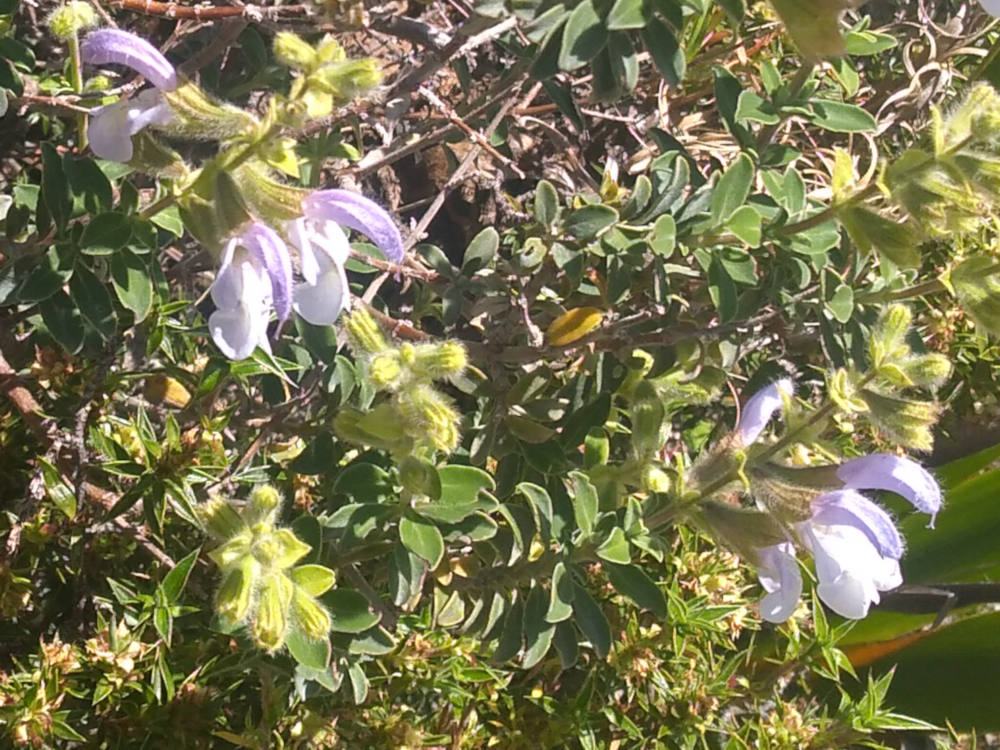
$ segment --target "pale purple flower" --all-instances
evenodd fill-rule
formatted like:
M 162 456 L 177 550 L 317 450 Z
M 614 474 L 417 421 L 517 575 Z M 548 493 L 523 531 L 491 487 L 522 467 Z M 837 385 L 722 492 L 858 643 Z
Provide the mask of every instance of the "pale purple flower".
M 98 65 L 114 63 L 127 66 L 144 76 L 155 88 L 146 90 L 129 100 L 124 100 L 93 109 L 87 131 L 92 150 L 98 157 L 126 163 L 133 157 L 133 147 L 131 137 L 149 125 L 166 125 L 173 115 L 161 92 L 173 91 L 179 84 L 177 73 L 169 61 L 154 47 L 142 38 L 118 29 L 100 29 L 89 34 L 81 43 L 81 58 L 83 62 Z
M 793 545 L 787 541 L 779 544 L 759 549 L 757 565 L 758 578 L 766 593 L 760 604 L 760 616 L 769 622 L 780 623 L 788 619 L 796 608 L 802 592 L 802 580 Z
M 878 454 L 849 460 L 835 469 L 836 476 L 844 486 L 822 493 L 812 501 L 810 519 L 794 524 L 793 534 L 813 554 L 818 582 L 817 592 L 821 600 L 841 616 L 857 619 L 865 617 L 871 605 L 879 602 L 881 592 L 895 588 L 902 583 L 899 561 L 903 553 L 903 541 L 893 520 L 885 510 L 855 490 L 876 489 L 891 491 L 905 497 L 920 511 L 931 515 L 931 522 L 942 504 L 940 487 L 931 474 L 912 460 L 891 454 Z M 802 586 L 792 544 L 782 543 L 757 550 L 758 577 L 766 593 L 761 605 L 761 617 L 772 622 L 782 622 L 793 612 L 801 594 Z M 736 432 L 747 446 L 759 436 L 792 388 L 790 381 L 779 381 L 757 393 L 747 401 Z
M 920 511 L 931 516 L 929 526 L 933 529 L 934 520 L 942 505 L 942 498 L 940 486 L 931 474 L 921 466 L 910 459 L 892 454 L 877 454 L 849 460 L 837 468 L 837 475 L 847 489 L 879 489 L 893 492 L 904 497 Z
M 339 189 L 315 191 L 302 202 L 303 216 L 287 224 L 289 239 L 298 249 L 304 283 L 295 286 L 294 309 L 307 321 L 316 325 L 331 325 L 349 304 L 350 296 L 345 266 L 349 253 L 349 243 L 341 227 L 345 226 L 369 237 L 392 262 L 402 262 L 404 251 L 401 236 L 391 216 L 375 202 L 350 191 Z
M 248 358 L 258 346 L 267 351 L 271 351 L 266 333 L 272 307 L 278 313 L 279 322 L 284 322 L 291 310 L 292 269 L 287 249 L 280 236 L 269 227 L 259 222 L 253 222 L 244 229 L 241 234 L 228 240 L 223 251 L 221 264 L 211 289 L 211 295 L 216 307 L 209 319 L 209 329 L 213 339 L 224 355 L 233 360 Z
M 748 446 L 755 442 L 776 411 L 782 408 L 786 398 L 790 398 L 794 392 L 794 386 L 790 379 L 784 378 L 760 390 L 744 403 L 741 412 L 736 431 L 744 446 Z
M 987 13 L 997 18 L 1000 18 L 1000 0 L 980 0 L 981 5 Z

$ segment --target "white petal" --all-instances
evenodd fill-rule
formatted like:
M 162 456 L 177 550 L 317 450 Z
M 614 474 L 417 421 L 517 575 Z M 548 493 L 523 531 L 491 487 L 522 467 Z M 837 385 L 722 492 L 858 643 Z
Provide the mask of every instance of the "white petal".
M 324 250 L 335 264 L 342 265 L 346 262 L 350 254 L 350 245 L 347 237 L 340 225 L 331 221 L 311 222 L 311 238 L 313 242 Z
M 1000 0 L 980 0 L 980 3 L 987 13 L 995 17 L 1000 18 Z
M 245 308 L 239 307 L 234 310 L 217 310 L 211 314 L 208 324 L 210 332 L 214 342 L 226 357 L 233 360 L 240 360 L 245 359 L 251 355 L 258 344 L 259 336 L 251 316 Z
M 162 126 L 168 124 L 173 117 L 172 111 L 160 92 L 156 88 L 144 90 L 127 102 L 128 122 L 128 131 L 130 135 L 134 135 L 144 128 L 150 125 L 157 125 Z
M 346 306 L 347 290 L 346 274 L 342 267 L 325 272 L 319 276 L 315 285 L 301 284 L 296 287 L 294 299 L 294 308 L 299 315 L 313 325 L 330 325 L 335 321 Z
M 92 110 L 87 130 L 87 136 L 93 153 L 103 159 L 125 163 L 132 158 L 133 148 L 129 131 L 129 111 L 127 102 L 117 102 Z
M 315 285 L 318 277 L 321 272 L 320 263 L 316 251 L 310 238 L 305 219 L 300 218 L 288 223 L 287 232 L 292 244 L 298 249 L 301 269 L 302 274 L 308 284 Z
M 239 307 L 243 294 L 243 274 L 241 266 L 246 261 L 242 254 L 236 259 L 236 240 L 230 240 L 226 245 L 223 251 L 221 264 L 211 288 L 211 296 L 217 308 L 223 310 L 233 310 Z
M 840 525 L 829 526 L 806 522 L 799 525 L 803 541 L 813 551 L 819 583 L 817 592 L 822 600 L 834 611 L 847 618 L 858 619 L 865 617 L 871 604 L 879 601 L 878 591 L 883 585 L 891 582 L 893 569 L 898 571 L 898 564 L 894 560 L 883 558 L 866 534 L 854 526 Z
M 792 545 L 787 542 L 758 550 L 758 577 L 762 586 L 767 593 L 760 603 L 760 615 L 766 621 L 780 623 L 788 619 L 797 607 L 802 591 L 802 579 Z

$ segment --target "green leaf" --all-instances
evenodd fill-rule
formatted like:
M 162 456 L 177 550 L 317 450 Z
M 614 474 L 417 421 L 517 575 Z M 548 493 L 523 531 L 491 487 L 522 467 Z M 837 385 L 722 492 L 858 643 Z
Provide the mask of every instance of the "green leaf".
M 332 632 L 356 634 L 365 631 L 377 624 L 382 617 L 378 614 L 371 611 L 369 603 L 365 596 L 359 592 L 349 589 L 335 589 L 328 592 L 321 597 L 321 601 L 331 615 L 332 625 Z
M 779 123 L 781 119 L 773 104 L 751 90 L 743 90 L 739 96 L 736 109 L 735 118 L 738 122 L 751 121 L 769 125 L 773 125 Z
M 548 598 L 543 588 L 536 585 L 530 592 L 525 605 L 524 616 L 524 653 L 522 663 L 522 668 L 529 669 L 538 663 L 543 658 L 550 648 L 555 629 L 554 625 L 545 619 Z
M 123 249 L 112 255 L 110 265 L 113 284 L 118 297 L 123 306 L 133 313 L 137 322 L 145 319 L 152 308 L 153 294 L 153 286 L 149 270 L 140 258 L 128 249 Z
M 616 0 L 608 14 L 605 24 L 607 29 L 612 30 L 640 29 L 645 27 L 648 18 L 644 0 Z
M 604 658 L 610 652 L 611 644 L 611 632 L 610 625 L 600 606 L 584 588 L 574 583 L 573 608 L 574 620 L 584 635 L 590 642 L 599 657 Z
M 441 488 L 439 501 L 415 504 L 413 509 L 422 516 L 446 523 L 456 523 L 478 511 L 490 512 L 496 509 L 497 501 L 485 492 L 495 489 L 495 482 L 487 472 L 474 467 L 458 465 L 448 465 L 437 470 Z
M 470 276 L 491 265 L 498 251 L 500 238 L 497 230 L 492 227 L 487 227 L 478 233 L 470 242 L 465 252 L 462 268 L 463 273 Z
M 853 289 L 849 286 L 841 283 L 836 289 L 832 297 L 827 303 L 827 307 L 836 320 L 841 323 L 847 323 L 851 318 L 854 308 L 854 296 Z
M 553 569 L 548 610 L 545 615 L 545 620 L 550 623 L 556 623 L 568 619 L 572 614 L 573 588 L 574 584 L 571 575 L 567 572 L 565 564 L 560 560 Z
M 526 498 L 533 514 L 536 526 L 546 540 L 550 535 L 553 516 L 553 507 L 551 498 L 544 488 L 532 483 L 524 482 L 517 485 L 516 490 Z
M 291 572 L 291 580 L 306 593 L 314 597 L 322 595 L 332 587 L 337 579 L 334 571 L 324 566 L 315 564 L 308 564 L 296 567 Z
M 123 214 L 114 212 L 109 212 L 96 215 L 84 229 L 80 242 L 81 251 L 90 255 L 110 255 L 122 248 L 128 243 L 132 236 L 131 220 Z
M 717 259 L 713 259 L 709 268 L 708 278 L 709 282 L 709 294 L 718 311 L 722 322 L 728 322 L 735 318 L 738 308 L 738 299 L 735 285 L 724 265 Z
M 571 623 L 567 621 L 563 621 L 556 625 L 552 644 L 559 655 L 562 669 L 568 669 L 575 665 L 579 657 L 579 649 L 577 641 L 577 634 Z
M 653 253 L 665 259 L 670 257 L 673 253 L 676 246 L 676 223 L 674 218 L 668 214 L 664 214 L 658 218 L 654 224 L 653 229 L 648 238 L 648 242 Z
M 326 670 L 329 666 L 331 655 L 331 646 L 328 638 L 316 639 L 310 638 L 294 627 L 287 632 L 285 643 L 296 662 L 308 668 L 315 670 Z
M 811 120 L 814 124 L 829 131 L 845 133 L 864 132 L 875 131 L 877 123 L 873 116 L 858 106 L 842 102 L 813 100 L 811 104 L 812 111 Z
M 69 189 L 69 182 L 63 170 L 62 161 L 54 147 L 49 142 L 45 141 L 41 144 L 42 170 L 41 195 L 54 222 L 60 230 L 65 227 L 72 210 L 72 202 Z
M 176 604 L 180 598 L 200 551 L 199 547 L 177 562 L 176 566 L 166 574 L 160 586 L 169 604 Z
M 628 541 L 623 530 L 619 527 L 614 527 L 609 535 L 597 549 L 596 552 L 597 556 L 608 562 L 626 565 L 631 562 L 631 558 Z
M 183 224 L 178 206 L 174 205 L 166 208 L 150 218 L 150 221 L 155 225 L 179 238 L 184 232 Z
M 863 31 L 848 31 L 844 38 L 846 51 L 849 55 L 862 56 L 872 56 L 893 48 L 898 44 L 896 38 L 888 34 L 865 30 Z
M 710 211 L 713 225 L 717 226 L 731 217 L 737 209 L 744 205 L 749 194 L 754 176 L 754 166 L 752 161 L 745 153 L 740 153 L 716 184 L 711 197 Z
M 444 553 L 444 542 L 440 531 L 434 524 L 419 517 L 408 514 L 400 519 L 399 526 L 400 539 L 405 547 L 428 563 L 431 569 L 436 568 Z
M 582 240 L 593 239 L 616 223 L 619 219 L 618 212 L 610 206 L 595 204 L 581 207 L 570 214 L 565 223 L 566 230 L 575 237 Z
M 599 501 L 596 490 L 586 475 L 580 472 L 574 471 L 569 474 L 572 485 L 572 491 L 573 505 L 576 523 L 582 533 L 583 537 L 588 537 L 593 533 L 594 525 L 598 511 Z
M 558 59 L 558 67 L 565 71 L 573 70 L 582 66 L 594 58 L 604 46 L 607 40 L 608 32 L 596 10 L 593 0 L 583 0 L 570 14 L 563 31 L 561 46 Z
M 53 503 L 68 519 L 74 520 L 77 510 L 76 497 L 64 480 L 56 467 L 44 457 L 40 456 L 36 458 L 41 470 L 45 488 L 49 498 Z
M 641 32 L 644 45 L 649 52 L 655 65 L 667 83 L 674 87 L 680 84 L 684 77 L 686 70 L 686 60 L 685 55 L 673 31 L 668 25 L 658 18 L 654 16 Z
M 755 248 L 760 246 L 762 237 L 762 219 L 759 213 L 750 205 L 742 205 L 730 216 L 725 225 L 726 229 L 748 245 Z
M 606 563 L 604 568 L 612 585 L 622 594 L 631 600 L 638 606 L 648 610 L 660 619 L 665 619 L 667 615 L 666 600 L 663 593 L 655 583 L 638 567 L 631 565 L 621 565 Z
M 85 321 L 94 327 L 105 341 L 110 341 L 114 336 L 117 330 L 117 317 L 115 313 L 112 299 L 105 285 L 87 267 L 79 265 L 69 283 L 70 294 L 73 301 L 78 308 Z
M 57 342 L 71 354 L 79 352 L 83 345 L 85 336 L 85 330 L 80 313 L 73 301 L 64 291 L 60 290 L 53 295 L 45 299 L 39 303 L 39 309 L 44 323 L 49 332 Z
M 544 226 L 551 229 L 559 217 L 560 208 L 558 195 L 553 185 L 548 180 L 541 180 L 537 185 L 533 207 L 535 219 Z
M 496 663 L 502 663 L 508 661 L 516 656 L 523 646 L 524 620 L 524 602 L 519 599 L 512 605 L 507 614 L 504 623 L 492 660 Z

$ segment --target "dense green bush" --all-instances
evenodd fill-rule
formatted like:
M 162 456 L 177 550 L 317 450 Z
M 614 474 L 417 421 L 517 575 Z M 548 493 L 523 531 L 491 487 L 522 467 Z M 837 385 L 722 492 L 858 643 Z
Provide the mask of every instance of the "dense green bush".
M 0 732 L 13 747 L 778 748 L 973 746 L 997 730 L 998 472 L 996 372 L 1000 309 L 995 211 L 1000 201 L 1000 71 L 994 0 L 865 5 L 847 0 L 636 0 L 506 3 L 185 5 L 128 0 L 52 5 L 0 0 L 0 229 L 0 530 Z

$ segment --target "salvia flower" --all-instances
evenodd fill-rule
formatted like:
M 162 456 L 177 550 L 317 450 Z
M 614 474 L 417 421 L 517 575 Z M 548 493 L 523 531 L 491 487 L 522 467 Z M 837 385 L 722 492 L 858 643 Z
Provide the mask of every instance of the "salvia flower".
M 152 125 L 165 125 L 172 119 L 172 112 L 160 93 L 174 91 L 179 86 L 179 78 L 172 64 L 149 42 L 133 34 L 117 29 L 100 29 L 89 34 L 81 44 L 81 61 L 94 65 L 115 64 L 125 65 L 140 74 L 155 87 L 142 92 L 134 98 L 96 108 L 92 111 L 87 133 L 92 149 L 98 157 L 126 163 L 133 157 L 131 137 L 146 127 Z
M 1000 0 L 980 0 L 980 3 L 986 12 L 995 17 L 1000 18 Z
M 214 341 L 226 357 L 236 360 L 245 359 L 259 346 L 266 351 L 270 350 L 266 333 L 272 306 L 282 323 L 291 311 L 292 268 L 286 245 L 274 230 L 261 222 L 251 222 L 240 234 L 229 239 L 224 247 L 221 264 L 211 289 L 211 295 L 216 307 L 209 319 L 209 330 Z
M 347 190 L 330 189 L 313 192 L 302 201 L 303 216 L 287 224 L 289 239 L 298 249 L 304 283 L 297 285 L 294 294 L 294 309 L 307 321 L 316 325 L 332 324 L 349 304 L 350 298 L 345 266 L 349 253 L 349 245 L 342 225 L 368 236 L 390 260 L 396 263 L 402 262 L 404 251 L 401 236 L 391 216 L 374 201 Z
M 794 387 L 790 379 L 785 378 L 777 381 L 755 393 L 743 406 L 737 426 L 736 432 L 745 447 L 755 442 L 770 420 L 775 412 L 783 407 L 785 399 L 791 397 L 794 392 Z
M 804 514 L 789 529 L 789 538 L 796 540 L 813 555 L 818 581 L 817 594 L 826 605 L 842 616 L 857 619 L 865 617 L 871 605 L 879 602 L 879 592 L 894 589 L 902 583 L 899 561 L 904 551 L 902 539 L 889 513 L 856 490 L 875 489 L 891 491 L 906 498 L 920 511 L 934 517 L 941 508 L 941 490 L 932 475 L 912 460 L 897 455 L 877 454 L 847 461 L 835 468 L 834 477 L 843 485 L 816 493 Z M 793 545 L 790 541 L 759 548 L 756 552 L 759 580 L 766 593 L 761 603 L 761 616 L 767 621 L 782 622 L 792 614 L 801 596 L 802 583 Z M 782 380 L 767 387 L 747 401 L 736 432 L 747 446 L 758 438 L 769 420 L 792 390 L 791 381 Z

